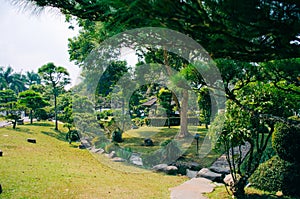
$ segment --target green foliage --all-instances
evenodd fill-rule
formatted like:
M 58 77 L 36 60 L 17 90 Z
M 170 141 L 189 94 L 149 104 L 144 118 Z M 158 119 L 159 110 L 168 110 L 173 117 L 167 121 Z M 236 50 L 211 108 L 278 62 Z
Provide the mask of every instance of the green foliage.
M 123 132 L 118 128 L 116 129 L 112 132 L 112 142 L 117 142 L 118 143 L 123 142 L 122 135 Z
M 251 176 L 248 181 L 250 181 L 252 186 L 261 190 L 272 192 L 282 191 L 282 187 L 284 183 L 283 181 L 284 177 L 284 175 L 288 170 L 288 166 L 291 164 L 288 162 L 283 160 L 277 156 L 274 156 L 274 157 L 267 161 L 261 164 L 260 165 L 257 169 Z
M 96 89 L 96 93 L 104 97 L 108 95 L 114 88 L 114 87 L 118 82 L 120 79 L 128 70 L 126 61 L 115 61 L 111 62 L 100 77 L 98 85 Z
M 106 145 L 104 149 L 107 153 L 109 153 L 113 151 L 117 151 L 120 147 L 117 143 L 111 143 L 107 145 Z
M 294 126 L 290 126 L 286 124 L 280 123 L 279 122 L 276 126 L 274 134 L 272 136 L 272 141 L 273 147 L 277 153 L 279 157 L 283 159 L 284 160 L 291 162 L 300 162 L 300 152 L 299 154 L 300 148 L 300 129 Z
M 66 135 L 66 140 L 71 144 L 72 142 L 76 142 L 80 140 L 80 136 L 78 130 L 70 130 Z
M 174 105 L 171 104 L 172 98 L 172 92 L 170 90 L 163 88 L 161 88 L 158 93 L 159 104 L 165 109 L 167 117 L 170 117 L 172 110 Z
M 46 84 L 45 85 L 50 87 L 52 91 L 52 94 L 54 98 L 55 121 L 55 130 L 58 130 L 58 121 L 57 96 L 64 90 L 64 86 L 65 86 L 70 83 L 69 73 L 67 71 L 64 67 L 60 66 L 56 66 L 52 63 L 49 63 L 44 65 L 38 69 L 38 73 L 41 77 L 42 81 Z
M 132 152 L 131 148 L 123 148 L 125 149 L 121 148 L 117 148 L 119 149 L 116 151 L 116 154 L 117 156 L 122 158 L 126 160 L 129 160 L 130 156 L 131 158 Z

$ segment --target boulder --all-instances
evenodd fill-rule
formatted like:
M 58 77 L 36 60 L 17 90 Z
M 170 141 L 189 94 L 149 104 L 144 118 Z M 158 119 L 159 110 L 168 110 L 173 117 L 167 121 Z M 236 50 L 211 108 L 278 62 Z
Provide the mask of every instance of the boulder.
M 100 148 L 98 148 L 92 147 L 90 151 L 93 153 L 97 153 L 100 154 L 104 153 L 104 149 Z
M 108 154 L 108 157 L 111 159 L 115 157 L 116 157 L 116 153 L 117 152 L 113 151 L 112 152 Z
M 227 174 L 223 180 L 224 183 L 229 186 L 232 186 L 234 183 L 233 179 L 231 174 L 228 174 L 228 176 Z
M 36 143 L 36 139 L 32 138 L 27 138 L 27 142 L 32 143 Z
M 195 178 L 197 176 L 198 172 L 199 171 L 195 171 L 188 169 L 186 169 L 186 176 L 190 178 Z
M 225 167 L 222 167 L 212 166 L 208 169 L 211 171 L 216 173 L 223 174 L 225 175 L 230 174 L 230 169 Z
M 222 182 L 222 174 L 217 173 L 210 171 L 208 168 L 204 168 L 202 169 L 198 172 L 197 177 L 202 177 L 210 180 L 216 182 Z
M 154 145 L 153 141 L 149 138 L 145 138 L 147 139 L 144 139 L 144 146 L 154 146 Z
M 125 159 L 119 157 L 115 157 L 111 159 L 113 162 L 125 162 Z
M 91 147 L 91 144 L 89 140 L 85 139 L 81 139 L 81 145 L 82 145 L 86 146 L 84 147 L 87 148 Z
M 86 146 L 81 144 L 77 147 L 80 149 L 86 149 Z
M 156 165 L 152 167 L 153 170 L 157 172 L 164 172 L 168 166 L 167 164 L 158 164 L 160 165 Z
M 138 166 L 143 166 L 143 162 L 142 159 L 138 153 L 133 153 L 130 158 L 129 160 L 130 162 L 131 163 Z
M 165 173 L 169 175 L 176 175 L 178 170 L 179 169 L 175 166 L 167 166 L 165 169 Z

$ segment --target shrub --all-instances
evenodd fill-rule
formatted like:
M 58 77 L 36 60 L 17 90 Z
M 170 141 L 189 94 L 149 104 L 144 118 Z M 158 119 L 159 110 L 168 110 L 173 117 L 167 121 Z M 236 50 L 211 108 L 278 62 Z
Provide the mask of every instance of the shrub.
M 122 132 L 118 127 L 117 129 L 113 131 L 112 136 L 112 141 L 114 142 L 118 142 L 119 143 L 123 141 L 122 136 Z
M 42 120 L 47 120 L 49 117 L 49 113 L 43 108 L 39 108 L 41 109 L 37 109 L 34 113 L 33 117 L 38 118 Z
M 300 162 L 300 152 L 299 154 L 300 148 L 300 134 L 299 129 L 293 126 L 289 126 L 286 124 L 280 123 L 276 125 L 276 129 L 272 136 L 272 144 L 279 157 L 284 160 L 291 162 Z
M 109 142 L 109 140 L 104 136 L 97 136 L 97 137 L 93 139 L 92 143 L 94 144 L 96 148 L 100 148 L 104 149 L 105 147 Z
M 131 148 L 123 148 L 125 149 L 121 148 L 117 148 L 119 149 L 116 151 L 117 156 L 122 158 L 126 160 L 129 160 L 130 156 L 131 158 L 132 152 Z
M 66 135 L 66 139 L 71 145 L 71 142 L 75 142 L 80 140 L 79 132 L 76 130 L 70 130 Z
M 282 191 L 282 185 L 284 177 L 284 174 L 287 168 L 287 167 L 290 163 L 287 162 L 279 158 L 278 156 L 274 156 L 274 157 L 267 161 L 259 165 L 259 166 L 249 179 L 249 180 L 253 186 L 261 190 L 272 192 Z
M 113 152 L 111 151 L 116 151 L 120 148 L 118 144 L 116 143 L 109 143 L 111 144 L 107 144 L 105 147 L 105 151 L 108 153 Z
M 284 195 L 291 196 L 300 196 L 300 191 L 299 187 L 300 181 L 300 165 L 286 161 L 277 156 L 275 156 L 264 163 L 262 163 L 252 175 L 249 179 L 253 187 L 257 188 L 261 190 L 272 192 L 282 191 Z

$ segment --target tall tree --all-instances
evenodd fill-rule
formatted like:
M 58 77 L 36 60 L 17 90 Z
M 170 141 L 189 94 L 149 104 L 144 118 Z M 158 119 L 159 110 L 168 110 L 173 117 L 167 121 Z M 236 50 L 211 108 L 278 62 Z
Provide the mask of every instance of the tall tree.
M 41 84 L 41 80 L 40 76 L 36 73 L 32 71 L 27 71 L 25 76 L 26 80 L 26 84 L 29 88 L 32 85 Z
M 42 67 L 38 69 L 38 73 L 41 77 L 42 81 L 48 86 L 51 87 L 53 96 L 54 98 L 55 120 L 55 130 L 58 130 L 58 126 L 57 113 L 58 115 L 57 106 L 57 97 L 67 84 L 71 83 L 70 82 L 69 74 L 65 68 L 61 66 L 56 66 L 52 63 L 49 63 L 42 66 Z

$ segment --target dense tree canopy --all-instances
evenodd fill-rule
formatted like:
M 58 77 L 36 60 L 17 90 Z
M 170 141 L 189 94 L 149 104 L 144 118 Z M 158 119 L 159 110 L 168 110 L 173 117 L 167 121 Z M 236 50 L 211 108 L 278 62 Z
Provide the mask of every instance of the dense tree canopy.
M 179 31 L 191 37 L 202 45 L 210 54 L 214 58 L 227 58 L 248 61 L 261 61 L 285 58 L 292 58 L 300 56 L 300 52 L 299 48 L 300 42 L 300 4 L 298 0 L 248 0 L 244 1 L 230 0 L 207 0 L 203 1 L 189 0 L 185 1 L 179 0 L 150 1 L 138 0 L 131 1 L 117 0 L 112 1 L 104 0 L 81 1 L 77 0 L 27 0 L 17 1 L 11 0 L 20 4 L 28 3 L 40 7 L 50 6 L 60 9 L 64 14 L 68 14 L 92 21 L 99 21 L 103 24 L 101 41 L 108 37 L 125 30 L 142 27 L 164 27 Z

